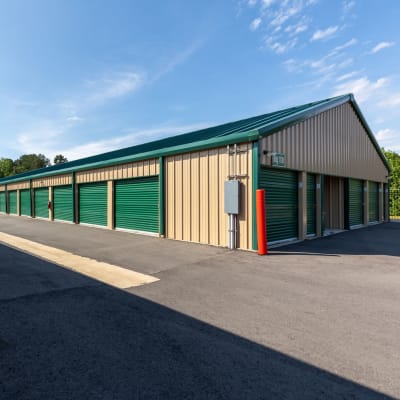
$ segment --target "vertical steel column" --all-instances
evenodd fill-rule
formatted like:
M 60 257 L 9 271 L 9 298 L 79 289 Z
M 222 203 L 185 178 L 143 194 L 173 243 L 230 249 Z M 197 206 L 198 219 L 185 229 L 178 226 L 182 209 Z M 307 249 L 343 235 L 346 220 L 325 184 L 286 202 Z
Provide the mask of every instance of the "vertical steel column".
M 77 204 L 78 204 L 77 200 L 76 179 L 75 172 L 72 172 L 71 175 L 72 195 L 72 206 L 73 218 L 72 218 L 74 223 L 78 223 L 78 215 Z

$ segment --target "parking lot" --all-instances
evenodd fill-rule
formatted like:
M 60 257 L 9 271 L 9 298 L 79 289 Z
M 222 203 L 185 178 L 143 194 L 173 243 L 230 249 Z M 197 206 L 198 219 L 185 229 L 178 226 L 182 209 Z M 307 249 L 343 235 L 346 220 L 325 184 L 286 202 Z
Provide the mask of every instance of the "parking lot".
M 166 240 L 126 233 L 30 219 L 0 216 L 0 231 L 90 258 L 106 262 L 159 278 L 156 283 L 120 290 L 0 243 L 0 397 L 6 399 L 185 399 L 287 399 L 400 398 L 400 223 L 383 224 L 274 249 L 269 256 L 261 257 L 252 253 Z

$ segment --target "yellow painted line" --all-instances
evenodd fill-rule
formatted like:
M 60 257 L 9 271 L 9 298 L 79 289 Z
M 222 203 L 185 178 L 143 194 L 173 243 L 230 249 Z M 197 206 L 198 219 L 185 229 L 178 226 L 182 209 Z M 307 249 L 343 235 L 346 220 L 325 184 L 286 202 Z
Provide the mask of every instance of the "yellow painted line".
M 0 242 L 6 244 L 57 264 L 115 287 L 123 289 L 136 286 L 152 283 L 160 280 L 155 277 L 137 272 L 117 266 L 85 257 L 73 254 L 69 252 L 59 249 L 41 244 L 25 239 L 4 233 L 0 232 Z

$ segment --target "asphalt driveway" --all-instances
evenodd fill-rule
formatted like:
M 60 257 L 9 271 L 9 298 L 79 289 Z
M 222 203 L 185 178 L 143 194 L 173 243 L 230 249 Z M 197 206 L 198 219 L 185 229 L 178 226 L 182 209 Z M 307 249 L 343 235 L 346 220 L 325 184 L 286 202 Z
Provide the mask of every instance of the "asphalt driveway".
M 273 399 L 348 398 L 371 399 L 400 397 L 400 252 L 400 223 L 384 224 L 276 249 L 266 258 L 252 253 L 228 250 L 84 227 L 4 216 L 0 216 L 0 231 L 157 276 L 158 282 L 121 291 L 11 248 L 0 246 L 0 399 L 165 399 Z

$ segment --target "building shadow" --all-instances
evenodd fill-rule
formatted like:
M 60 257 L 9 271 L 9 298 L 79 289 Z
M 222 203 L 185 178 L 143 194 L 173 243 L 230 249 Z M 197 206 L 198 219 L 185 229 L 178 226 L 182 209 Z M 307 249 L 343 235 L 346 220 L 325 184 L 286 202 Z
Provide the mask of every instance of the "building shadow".
M 390 222 L 353 230 L 340 233 L 324 237 L 291 244 L 271 249 L 270 255 L 287 255 L 294 254 L 335 256 L 340 255 L 387 255 L 396 257 L 400 257 L 400 224 L 395 222 Z
M 66 399 L 70 400 L 107 399 L 302 399 L 389 399 L 390 397 L 371 389 L 287 355 L 130 293 L 113 288 L 8 247 L 0 246 L 1 265 L 0 270 L 1 287 L 8 286 L 8 294 L 0 302 L 0 396 L 2 400 Z M 26 273 L 33 264 L 37 267 L 36 273 Z M 14 294 L 11 285 L 16 287 Z

